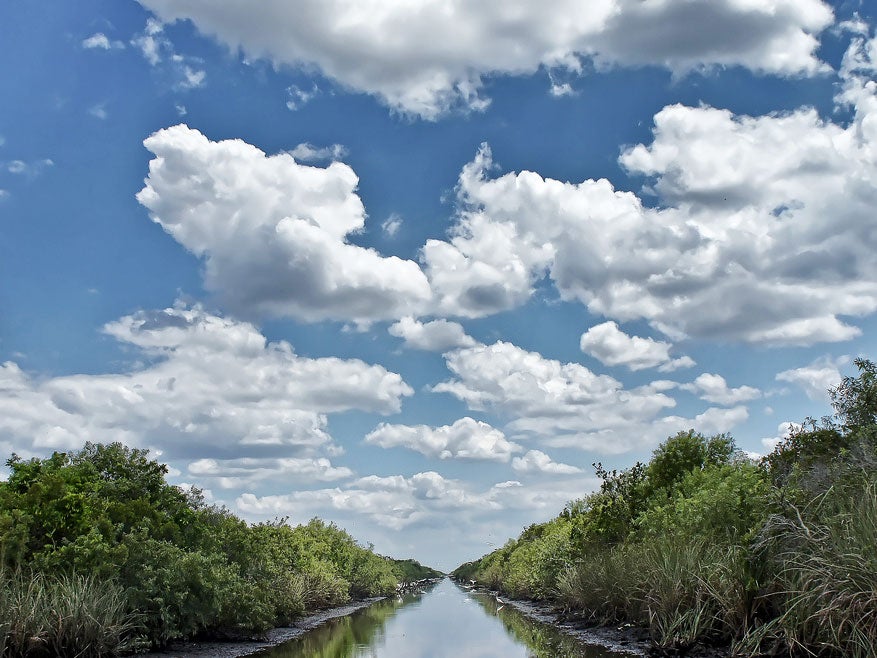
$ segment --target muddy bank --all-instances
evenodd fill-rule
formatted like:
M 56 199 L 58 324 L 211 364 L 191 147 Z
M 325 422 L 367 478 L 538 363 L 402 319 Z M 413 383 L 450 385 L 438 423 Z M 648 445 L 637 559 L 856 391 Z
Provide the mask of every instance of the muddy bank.
M 626 626 L 617 628 L 611 627 L 589 627 L 577 621 L 565 618 L 561 612 L 548 605 L 535 602 L 502 598 L 503 603 L 538 621 L 551 625 L 587 644 L 598 646 L 613 651 L 628 653 L 633 656 L 650 656 L 649 651 L 651 647 L 647 634 L 642 629 Z
M 318 612 L 298 620 L 293 626 L 276 628 L 266 631 L 263 640 L 219 642 L 174 642 L 165 650 L 138 655 L 144 658 L 238 658 L 251 655 L 295 638 L 331 619 L 349 615 L 382 599 L 384 597 L 377 597 Z
M 547 604 L 503 598 L 503 603 L 538 621 L 549 624 L 579 639 L 585 643 L 602 647 L 614 651 L 628 653 L 633 656 L 646 656 L 653 657 L 677 655 L 653 648 L 646 629 L 625 624 L 617 627 L 611 626 L 595 626 L 567 614 Z M 705 647 L 696 647 L 684 654 L 688 658 L 727 658 L 731 655 L 728 649 Z

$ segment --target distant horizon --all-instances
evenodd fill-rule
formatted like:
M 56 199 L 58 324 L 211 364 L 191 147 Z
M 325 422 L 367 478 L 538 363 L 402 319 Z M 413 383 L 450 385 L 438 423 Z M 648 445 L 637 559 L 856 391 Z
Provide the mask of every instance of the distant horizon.
M 488 7 L 480 2 L 266 2 L 258 12 L 242 0 L 89 0 L 74 4 L 51 1 L 0 6 L 0 50 L 5 55 L 0 141 L 0 450 L 27 458 L 112 440 L 144 449 L 169 467 L 168 482 L 202 488 L 207 498 L 251 522 L 287 517 L 295 525 L 318 515 L 385 555 L 448 571 L 485 554 L 599 486 L 591 463 L 625 469 L 679 430 L 731 434 L 746 453 L 763 456 L 803 419 L 832 413 L 826 390 L 854 371 L 853 358 L 877 356 L 877 35 L 877 7 L 821 0 L 608 2 L 588 7 L 567 0 Z

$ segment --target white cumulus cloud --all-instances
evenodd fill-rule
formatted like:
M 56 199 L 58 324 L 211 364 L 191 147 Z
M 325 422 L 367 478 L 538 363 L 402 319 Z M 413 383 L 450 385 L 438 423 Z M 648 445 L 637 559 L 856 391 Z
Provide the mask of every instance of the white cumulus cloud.
M 87 38 L 82 41 L 83 48 L 88 49 L 99 49 L 103 50 L 120 49 L 125 49 L 125 44 L 119 41 L 109 39 L 105 34 L 98 32 Z
M 613 320 L 589 328 L 580 338 L 580 347 L 582 351 L 596 358 L 605 365 L 614 366 L 623 365 L 633 371 L 657 367 L 663 372 L 671 371 L 679 368 L 695 366 L 695 362 L 689 357 L 685 356 L 673 359 L 670 355 L 671 344 L 663 341 L 626 335 Z
M 312 458 L 255 458 L 243 457 L 228 459 L 202 458 L 188 464 L 188 474 L 202 481 L 215 482 L 220 488 L 227 489 L 263 484 L 267 481 L 280 480 L 287 484 L 291 482 L 300 483 L 315 481 L 330 481 L 349 478 L 354 473 L 346 467 L 335 467 L 326 457 Z
M 849 362 L 849 357 L 842 357 L 835 359 L 824 357 L 817 360 L 806 366 L 783 371 L 776 375 L 776 380 L 793 384 L 802 389 L 811 400 L 820 401 L 829 401 L 828 390 L 837 386 L 841 382 L 842 376 L 838 367 L 845 365 Z
M 478 345 L 445 353 L 446 364 L 454 377 L 433 387 L 432 391 L 448 393 L 466 403 L 470 409 L 494 411 L 510 421 L 503 430 L 514 439 L 518 436 L 537 439 L 544 446 L 589 450 L 604 453 L 621 453 L 637 448 L 651 447 L 675 432 L 693 427 L 709 433 L 727 431 L 749 417 L 745 406 L 730 409 L 710 408 L 693 418 L 663 415 L 677 403 L 667 392 L 678 387 L 675 382 L 659 381 L 629 389 L 610 376 L 597 374 L 578 363 L 563 363 L 503 341 L 490 345 Z
M 493 160 L 486 145 L 460 173 L 458 188 L 460 213 L 447 241 L 429 240 L 423 249 L 423 260 L 440 309 L 446 314 L 476 317 L 519 306 L 531 296 L 536 283 L 548 275 L 563 299 L 584 302 L 591 312 L 618 321 L 644 319 L 671 338 L 717 337 L 771 345 L 798 345 L 847 340 L 862 332 L 850 319 L 877 311 L 877 233 L 871 230 L 877 183 L 877 91 L 873 41 L 853 43 L 840 76 L 844 87 L 837 101 L 853 110 L 848 125 L 825 120 L 811 107 L 788 113 L 749 117 L 710 107 L 667 106 L 655 116 L 652 144 L 635 146 L 622 153 L 621 162 L 631 173 L 645 175 L 660 204 L 650 208 L 632 193 L 619 191 L 606 179 L 569 183 L 545 178 L 529 170 L 490 178 Z
M 404 339 L 406 347 L 423 350 L 442 352 L 461 347 L 469 347 L 475 345 L 476 341 L 466 334 L 462 326 L 458 323 L 440 319 L 426 322 L 422 322 L 410 317 L 405 317 L 389 327 L 388 331 L 391 335 Z
M 449 3 L 438 0 L 390 1 L 306 0 L 292 4 L 279 0 L 263 1 L 256 12 L 246 0 L 139 0 L 164 21 L 190 19 L 202 33 L 216 38 L 234 52 L 243 51 L 248 58 L 265 58 L 276 64 L 317 69 L 346 87 L 376 95 L 391 108 L 432 120 L 452 108 L 482 109 L 490 102 L 482 95 L 482 77 L 487 74 L 527 75 L 542 69 L 581 73 L 585 59 L 599 66 L 657 64 L 679 73 L 711 66 L 743 66 L 759 72 L 793 75 L 812 74 L 824 68 L 815 56 L 820 32 L 834 20 L 830 7 L 820 0 L 765 0 L 757 3 L 734 0 L 643 2 L 639 0 L 601 0 L 584 4 L 573 0 L 550 0 L 540 3 L 518 0 L 498 5 L 471 0 Z
M 196 130 L 180 125 L 157 132 L 144 142 L 153 155 L 145 188 L 136 197 L 150 212 L 150 216 L 189 251 L 205 260 L 205 286 L 218 293 L 235 311 L 249 315 L 288 315 L 311 321 L 332 319 L 362 322 L 408 315 L 422 307 L 431 297 L 429 283 L 417 264 L 397 257 L 384 257 L 375 251 L 348 243 L 345 236 L 364 227 L 365 211 L 355 191 L 359 180 L 349 166 L 336 161 L 323 168 L 299 164 L 287 152 L 271 156 L 239 140 L 212 142 Z
M 0 369 L 0 436 L 9 437 L 24 449 L 77 448 L 87 441 L 122 441 L 128 444 L 161 447 L 169 457 L 176 455 L 220 456 L 229 450 L 244 457 L 247 451 L 283 451 L 286 456 L 311 457 L 322 451 L 335 452 L 327 428 L 327 414 L 355 409 L 384 414 L 399 412 L 402 398 L 414 393 L 399 375 L 359 360 L 332 358 L 311 359 L 298 356 L 287 342 L 269 342 L 252 325 L 206 313 L 201 307 L 178 307 L 152 312 L 141 312 L 108 324 L 104 330 L 136 355 L 141 364 L 119 374 L 73 375 L 43 379 L 31 378 L 14 363 L 6 362 Z
M 724 406 L 729 406 L 759 398 L 762 394 L 759 389 L 748 386 L 741 386 L 737 388 L 730 388 L 725 380 L 721 375 L 709 373 L 703 373 L 692 382 L 681 386 L 682 389 L 692 392 L 707 401 Z
M 460 459 L 508 462 L 512 454 L 521 450 L 520 446 L 507 440 L 504 433 L 486 423 L 465 417 L 449 425 L 439 427 L 398 425 L 383 423 L 365 437 L 365 442 L 385 448 L 404 447 L 438 459 Z
M 544 452 L 537 450 L 531 450 L 520 457 L 515 457 L 512 461 L 512 467 L 515 471 L 522 472 L 533 472 L 551 474 L 571 474 L 580 473 L 581 469 L 571 465 L 555 462 Z

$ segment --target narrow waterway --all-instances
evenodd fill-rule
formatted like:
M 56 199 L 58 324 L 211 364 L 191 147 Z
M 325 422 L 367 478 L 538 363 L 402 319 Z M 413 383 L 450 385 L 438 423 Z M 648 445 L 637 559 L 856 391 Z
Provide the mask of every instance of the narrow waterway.
M 547 624 L 536 621 L 509 605 L 503 605 L 488 593 L 464 590 L 449 580 L 444 580 L 428 591 L 384 600 L 349 616 L 335 619 L 293 640 L 256 655 L 266 658 L 616 658 L 629 655 L 589 646 Z

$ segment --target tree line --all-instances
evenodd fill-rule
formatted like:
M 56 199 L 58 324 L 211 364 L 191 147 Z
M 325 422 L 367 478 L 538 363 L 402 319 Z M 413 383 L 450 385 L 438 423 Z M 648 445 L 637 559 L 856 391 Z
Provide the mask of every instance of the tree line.
M 768 455 L 756 461 L 739 451 L 730 435 L 705 436 L 693 430 L 678 433 L 660 444 L 648 462 L 612 472 L 595 463 L 600 489 L 569 504 L 555 519 L 531 526 L 501 548 L 456 569 L 452 575 L 518 597 L 549 601 L 586 624 L 632 624 L 646 629 L 657 654 L 684 655 L 697 647 L 722 646 L 741 656 L 807 656 L 864 658 L 877 655 L 877 365 L 866 359 L 855 360 L 858 376 L 844 378 L 830 393 L 834 414 L 819 420 L 807 419 Z
M 87 444 L 79 452 L 56 452 L 49 458 L 23 460 L 14 454 L 7 462 L 10 477 L 0 484 L 0 656 L 104 656 L 164 646 L 172 640 L 197 637 L 237 638 L 257 635 L 268 628 L 285 625 L 308 612 L 345 603 L 353 599 L 392 594 L 399 583 L 442 575 L 412 560 L 396 561 L 360 545 L 345 530 L 316 518 L 294 528 L 284 519 L 250 525 L 223 507 L 208 504 L 198 489 L 183 490 L 166 482 L 167 466 L 149 458 L 148 451 L 115 444 Z

